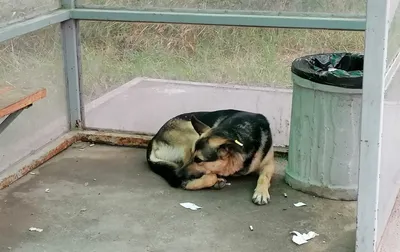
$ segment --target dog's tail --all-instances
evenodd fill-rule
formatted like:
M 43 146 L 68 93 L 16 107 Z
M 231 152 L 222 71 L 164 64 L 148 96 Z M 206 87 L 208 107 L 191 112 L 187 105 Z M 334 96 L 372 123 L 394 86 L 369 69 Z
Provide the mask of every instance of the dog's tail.
M 180 187 L 182 183 L 182 179 L 177 176 L 176 172 L 176 168 L 173 166 L 167 163 L 165 163 L 161 161 L 152 161 L 150 157 L 151 156 L 152 148 L 152 141 L 150 141 L 147 148 L 146 158 L 150 168 L 152 171 L 165 179 L 171 187 L 177 188 Z

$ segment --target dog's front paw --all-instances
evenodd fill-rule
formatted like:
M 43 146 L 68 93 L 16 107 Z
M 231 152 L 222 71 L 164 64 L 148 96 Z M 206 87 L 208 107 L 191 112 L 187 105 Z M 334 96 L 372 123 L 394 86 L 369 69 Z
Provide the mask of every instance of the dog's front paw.
M 269 194 L 268 190 L 261 190 L 256 188 L 254 193 L 252 197 L 252 202 L 255 204 L 259 205 L 263 205 L 268 204 L 271 200 L 270 194 Z
M 217 183 L 214 184 L 212 188 L 215 189 L 221 189 L 225 187 L 227 183 L 227 180 L 223 178 L 218 178 L 218 179 Z

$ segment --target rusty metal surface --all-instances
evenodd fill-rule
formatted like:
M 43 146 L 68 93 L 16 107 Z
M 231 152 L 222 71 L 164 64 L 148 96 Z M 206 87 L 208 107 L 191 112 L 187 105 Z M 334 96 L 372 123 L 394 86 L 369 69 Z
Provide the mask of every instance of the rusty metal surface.
M 70 146 L 78 140 L 77 134 L 68 133 L 53 142 L 48 148 L 44 148 L 42 152 L 44 152 L 31 159 L 29 163 L 23 164 L 21 168 L 17 169 L 16 172 L 12 173 L 9 175 L 2 178 L 0 176 L 0 190 L 10 185 L 28 173 L 44 163 Z
M 145 148 L 152 137 L 151 135 L 143 135 L 127 133 L 123 133 L 107 131 L 84 130 L 82 131 L 72 131 L 64 135 L 50 144 L 38 153 L 27 158 L 22 162 L 20 162 L 21 168 L 16 167 L 14 172 L 11 168 L 8 175 L 0 174 L 0 190 L 8 186 L 52 158 L 78 141 L 117 146 Z M 286 149 L 276 148 L 275 151 L 279 156 L 287 156 Z
M 149 141 L 151 140 L 152 136 L 146 135 L 142 135 L 123 133 L 119 133 L 104 131 L 83 131 L 78 133 L 78 137 L 80 141 L 87 142 L 91 142 L 101 144 L 113 145 L 117 146 L 136 147 L 146 147 Z

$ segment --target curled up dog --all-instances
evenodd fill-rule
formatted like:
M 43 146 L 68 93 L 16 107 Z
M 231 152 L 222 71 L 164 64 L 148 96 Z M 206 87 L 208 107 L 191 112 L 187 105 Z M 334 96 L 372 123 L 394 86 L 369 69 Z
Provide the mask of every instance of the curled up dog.
M 160 175 L 173 187 L 182 187 L 187 190 L 198 190 L 206 188 L 223 188 L 226 183 L 225 177 L 232 176 L 241 176 L 253 173 L 258 173 L 257 185 L 252 196 L 252 201 L 258 205 L 267 204 L 270 200 L 269 188 L 275 167 L 272 137 L 269 123 L 266 117 L 261 114 L 230 109 L 207 112 L 195 112 L 178 115 L 165 123 L 151 140 L 147 149 L 147 161 L 152 171 Z

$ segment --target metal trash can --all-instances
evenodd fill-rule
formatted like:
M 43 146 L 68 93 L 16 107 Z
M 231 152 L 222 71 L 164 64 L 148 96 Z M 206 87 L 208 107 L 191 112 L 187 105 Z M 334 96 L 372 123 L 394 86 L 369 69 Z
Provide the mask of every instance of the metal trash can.
M 329 53 L 304 56 L 293 61 L 291 68 L 293 84 L 293 90 L 288 161 L 288 166 L 285 172 L 285 181 L 294 189 L 325 198 L 340 200 L 356 200 L 358 188 L 359 152 L 361 110 L 363 67 L 363 54 L 339 53 Z

